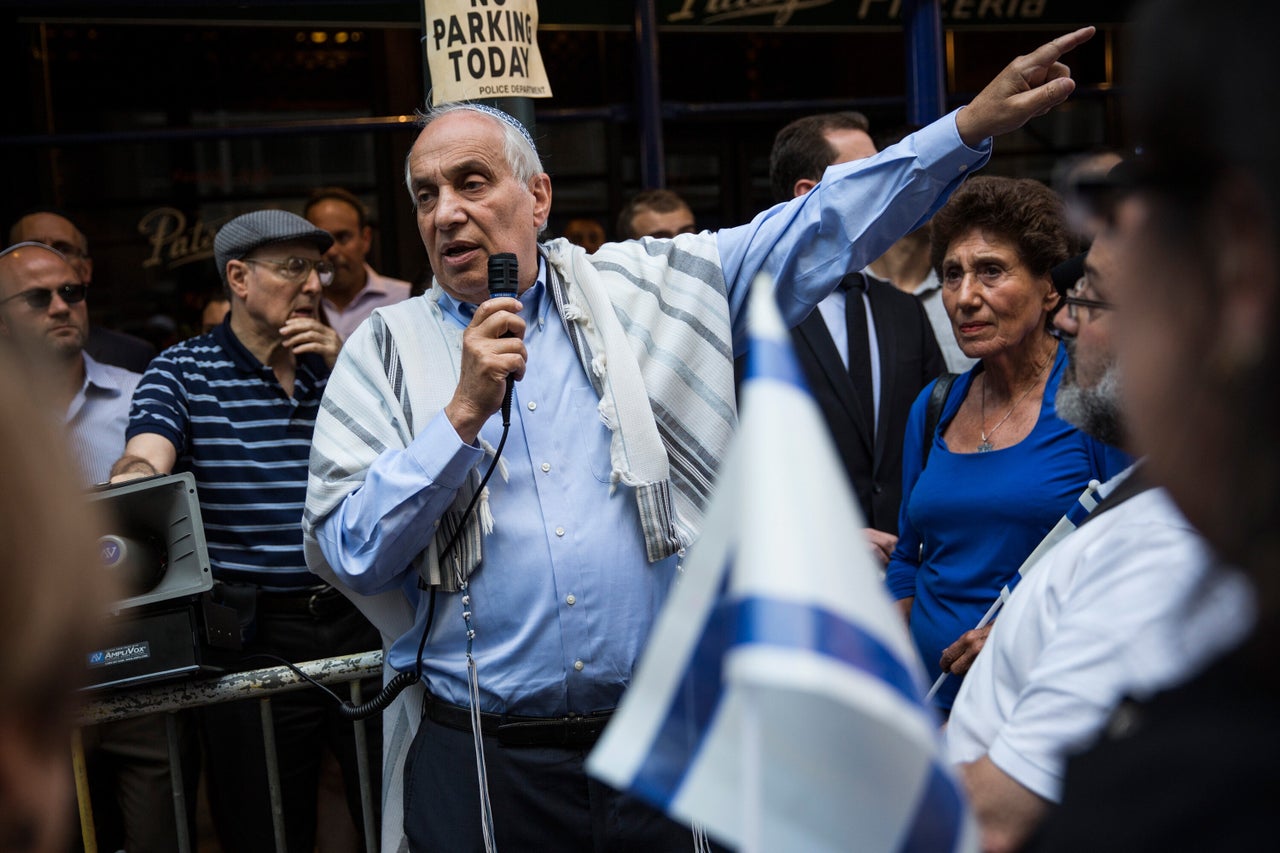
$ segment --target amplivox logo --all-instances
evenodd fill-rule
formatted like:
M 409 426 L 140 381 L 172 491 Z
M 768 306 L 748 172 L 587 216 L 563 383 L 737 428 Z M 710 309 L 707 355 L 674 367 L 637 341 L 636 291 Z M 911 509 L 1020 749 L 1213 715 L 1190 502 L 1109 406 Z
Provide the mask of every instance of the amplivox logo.
M 89 653 L 88 658 L 88 667 L 95 668 L 109 666 L 126 662 L 145 659 L 150 657 L 149 642 L 143 641 L 104 650 L 100 650 Z

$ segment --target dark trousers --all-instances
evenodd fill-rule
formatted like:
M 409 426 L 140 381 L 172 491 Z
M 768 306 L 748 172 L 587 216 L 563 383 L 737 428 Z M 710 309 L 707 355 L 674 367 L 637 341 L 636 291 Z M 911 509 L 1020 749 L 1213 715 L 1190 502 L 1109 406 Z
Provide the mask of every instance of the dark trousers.
M 317 787 L 321 757 L 326 748 L 333 752 L 342 768 L 349 807 L 356 827 L 362 827 L 358 773 L 352 724 L 339 716 L 332 698 L 313 687 L 271 696 L 287 846 L 290 853 L 313 853 L 315 842 Z M 271 851 L 275 849 L 259 700 L 248 700 L 205 707 L 201 713 L 208 774 L 210 807 L 221 846 L 226 851 Z M 245 648 L 244 656 L 266 651 L 295 662 L 380 649 L 379 634 L 353 606 L 318 618 L 303 614 L 257 613 L 255 640 Z M 380 811 L 381 724 L 379 715 L 366 720 L 373 807 Z M 374 679 L 366 685 L 366 701 L 380 687 Z M 271 661 L 255 659 L 251 668 L 277 665 Z
M 87 727 L 83 734 L 97 845 L 102 850 L 126 849 L 131 853 L 170 853 L 178 848 L 178 831 L 175 819 L 173 781 L 171 775 L 165 714 L 155 714 Z M 180 711 L 175 716 L 188 822 L 187 837 L 194 840 L 197 787 L 200 767 L 199 746 L 191 711 Z
M 502 851 L 555 851 L 559 853 L 659 853 L 694 850 L 692 830 L 667 818 L 662 812 L 586 776 L 585 761 L 590 749 L 501 745 L 495 737 L 485 736 L 484 745 L 497 848 Z M 424 717 L 405 767 L 405 830 L 413 853 L 464 853 L 484 850 L 472 734 L 441 726 Z

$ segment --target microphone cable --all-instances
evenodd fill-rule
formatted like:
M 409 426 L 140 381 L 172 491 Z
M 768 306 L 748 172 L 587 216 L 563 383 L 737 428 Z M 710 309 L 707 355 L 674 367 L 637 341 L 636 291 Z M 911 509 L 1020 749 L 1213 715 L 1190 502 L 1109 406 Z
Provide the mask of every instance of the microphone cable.
M 379 693 L 366 702 L 356 705 L 341 697 L 328 687 L 304 672 L 292 662 L 271 653 L 258 653 L 242 659 L 265 658 L 277 661 L 302 679 L 331 696 L 337 704 L 339 716 L 352 721 L 364 719 L 382 711 L 408 687 L 422 681 L 422 656 L 434 620 L 437 586 L 425 584 L 420 577 L 417 586 L 429 594 L 427 613 L 417 652 L 414 669 L 400 672 L 389 681 Z M 507 402 L 503 412 L 503 430 L 492 460 L 472 498 L 465 509 L 459 524 L 441 553 L 440 559 L 441 565 L 451 553 L 475 508 L 476 503 L 496 468 L 509 433 L 511 388 L 513 380 L 508 378 Z
M 369 701 L 356 705 L 339 697 L 325 686 L 308 676 L 291 663 L 285 662 L 288 667 L 302 678 L 329 693 L 338 703 L 338 713 L 342 718 L 353 721 L 366 718 L 385 709 L 404 689 L 423 680 L 422 658 L 435 613 L 437 585 L 426 585 L 420 576 L 417 587 L 429 593 L 427 612 L 416 655 L 414 669 L 398 673 Z M 454 548 L 498 464 L 509 434 L 515 377 L 508 373 L 504 396 L 501 406 L 502 432 L 491 462 L 466 507 L 458 524 L 439 557 L 442 567 Z M 518 296 L 517 258 L 515 253 L 497 253 L 488 258 L 489 298 Z

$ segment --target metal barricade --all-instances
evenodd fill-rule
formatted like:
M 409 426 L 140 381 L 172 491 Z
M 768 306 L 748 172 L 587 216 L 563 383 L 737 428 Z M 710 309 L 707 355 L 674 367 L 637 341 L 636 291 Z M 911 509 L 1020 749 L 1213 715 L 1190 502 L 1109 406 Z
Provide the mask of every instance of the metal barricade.
M 254 698 L 260 702 L 276 852 L 286 853 L 282 802 L 270 699 L 271 695 L 314 687 L 287 667 L 279 666 L 233 673 L 213 679 L 195 679 L 97 696 L 82 708 L 72 740 L 72 753 L 85 853 L 98 853 L 80 727 L 159 713 L 165 713 L 171 777 L 173 784 L 173 805 L 179 841 L 179 853 L 190 853 L 192 846 L 188 831 L 188 807 L 185 797 L 174 713 L 180 710 Z M 300 670 L 323 685 L 349 683 L 352 705 L 362 703 L 360 679 L 381 675 L 383 655 L 380 650 L 295 664 Z M 367 852 L 379 850 L 373 814 L 372 787 L 369 772 L 367 735 L 363 719 L 354 722 L 364 841 Z

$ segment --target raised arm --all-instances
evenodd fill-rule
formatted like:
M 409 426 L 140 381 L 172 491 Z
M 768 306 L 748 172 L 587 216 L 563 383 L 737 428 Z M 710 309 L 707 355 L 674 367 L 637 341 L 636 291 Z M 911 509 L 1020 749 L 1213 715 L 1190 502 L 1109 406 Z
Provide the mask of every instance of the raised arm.
M 1059 38 L 1010 63 L 969 105 L 939 120 L 872 157 L 828 167 L 823 179 L 808 193 L 763 212 L 746 225 L 719 231 L 717 239 L 733 319 L 735 352 L 740 352 L 745 340 L 743 313 L 748 287 L 760 271 L 771 275 L 777 286 L 779 307 L 787 323 L 797 324 L 848 272 L 863 268 L 901 237 L 925 222 L 972 171 L 982 166 L 990 156 L 990 137 L 1011 131 L 1062 102 L 1075 89 L 1067 67 L 1058 59 L 1093 36 L 1092 26 Z
M 1042 115 L 1066 100 L 1076 87 L 1068 67 L 1058 60 L 1068 52 L 1089 40 L 1095 32 L 1095 27 L 1085 27 L 1050 41 L 1029 54 L 1015 58 L 965 107 L 956 115 L 956 126 L 962 140 L 970 147 L 977 147 L 983 140 L 1017 130 L 1032 118 Z

